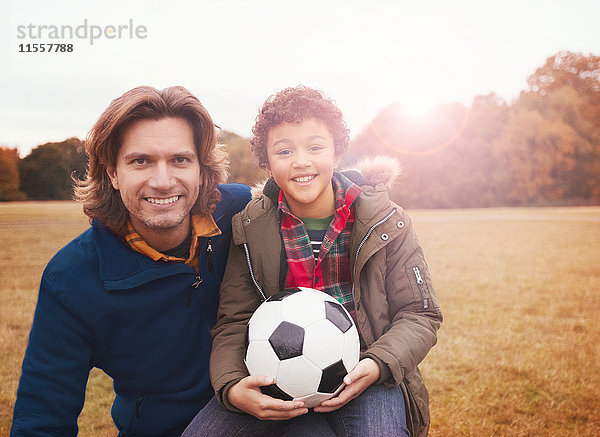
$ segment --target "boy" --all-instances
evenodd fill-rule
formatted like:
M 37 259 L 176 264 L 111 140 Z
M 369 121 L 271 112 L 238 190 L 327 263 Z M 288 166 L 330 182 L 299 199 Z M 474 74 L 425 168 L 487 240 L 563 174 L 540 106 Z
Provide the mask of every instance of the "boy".
M 213 332 L 214 341 L 211 356 L 211 378 L 217 399 L 225 409 L 212 400 L 190 425 L 183 436 L 218 435 L 250 435 L 274 432 L 292 435 L 426 435 L 429 426 L 428 397 L 417 366 L 436 342 L 436 333 L 442 318 L 426 264 L 409 219 L 400 207 L 390 201 L 383 182 L 397 172 L 392 159 L 379 159 L 361 174 L 353 172 L 343 174 L 333 171 L 336 163 L 348 145 L 348 131 L 338 108 L 318 91 L 303 86 L 284 90 L 268 99 L 262 107 L 253 130 L 252 149 L 262 167 L 271 175 L 259 196 L 232 219 L 233 235 L 229 259 L 220 293 L 218 319 Z M 310 411 L 299 401 L 285 401 L 262 394 L 260 387 L 274 383 L 269 378 L 257 375 L 248 376 L 244 363 L 246 325 L 253 312 L 263 300 L 282 289 L 298 286 L 312 287 L 331 294 L 344 304 L 354 319 L 361 337 L 361 360 L 344 379 L 346 386 L 340 394 Z M 236 415 L 226 410 L 249 413 Z

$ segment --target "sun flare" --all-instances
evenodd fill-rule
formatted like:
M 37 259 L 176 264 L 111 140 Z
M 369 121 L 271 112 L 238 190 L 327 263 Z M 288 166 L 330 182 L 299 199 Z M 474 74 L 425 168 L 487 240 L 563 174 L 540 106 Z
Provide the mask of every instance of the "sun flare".
M 398 107 L 402 115 L 412 117 L 420 118 L 425 116 L 432 111 L 435 106 L 440 103 L 435 98 L 435 96 L 429 95 L 426 93 L 422 92 L 422 89 L 415 89 L 414 92 L 404 92 L 398 99 L 399 104 Z

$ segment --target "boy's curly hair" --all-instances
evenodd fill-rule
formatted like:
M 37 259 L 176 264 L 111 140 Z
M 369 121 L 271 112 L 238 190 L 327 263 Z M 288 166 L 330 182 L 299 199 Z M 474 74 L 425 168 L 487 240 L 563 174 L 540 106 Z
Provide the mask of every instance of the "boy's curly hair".
M 331 100 L 326 98 L 320 91 L 306 86 L 299 86 L 294 88 L 287 88 L 267 98 L 256 118 L 255 124 L 252 129 L 253 137 L 250 142 L 252 150 L 261 168 L 265 169 L 268 163 L 266 146 L 269 131 L 274 127 L 284 122 L 291 123 L 299 123 L 308 119 L 314 118 L 324 123 L 332 135 L 334 140 L 335 153 L 338 157 L 347 150 L 349 141 L 349 132 L 340 110 Z

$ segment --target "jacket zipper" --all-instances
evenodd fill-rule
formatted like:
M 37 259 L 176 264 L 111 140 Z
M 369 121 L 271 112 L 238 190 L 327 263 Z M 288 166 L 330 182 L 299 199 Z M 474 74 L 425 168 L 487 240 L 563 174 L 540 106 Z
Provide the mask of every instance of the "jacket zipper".
M 250 273 L 253 282 L 260 294 L 263 302 L 267 300 L 267 299 L 261 288 L 257 282 L 254 275 L 253 270 L 251 263 L 248 247 L 246 242 L 242 245 L 244 246 L 246 258 Z
M 426 292 L 424 288 L 424 282 L 421 275 L 419 268 L 416 266 L 414 266 L 413 269 L 418 287 L 423 298 L 424 305 L 424 309 L 427 309 L 429 305 L 428 304 L 428 298 Z
M 212 241 L 210 238 L 208 241 L 207 252 L 208 268 L 209 272 L 213 272 L 214 267 L 213 266 L 213 254 Z
M 212 241 L 213 240 L 209 239 L 206 251 L 207 251 L 208 271 L 212 273 L 214 269 L 213 262 L 213 254 Z M 195 280 L 190 291 L 186 305 L 187 306 L 191 306 L 191 302 L 193 295 L 193 291 L 199 287 L 203 280 L 199 275 L 196 275 Z
M 354 285 L 356 280 L 355 278 L 357 262 L 359 253 L 363 246 L 366 241 L 375 229 L 377 227 L 387 221 L 396 211 L 395 207 L 391 212 L 372 226 L 361 241 L 357 249 L 354 262 L 353 273 L 353 281 L 352 292 L 354 295 Z
M 186 305 L 187 307 L 191 306 L 191 304 L 193 293 L 203 281 L 203 279 L 198 275 L 196 275 L 195 280 L 190 289 L 190 291 Z

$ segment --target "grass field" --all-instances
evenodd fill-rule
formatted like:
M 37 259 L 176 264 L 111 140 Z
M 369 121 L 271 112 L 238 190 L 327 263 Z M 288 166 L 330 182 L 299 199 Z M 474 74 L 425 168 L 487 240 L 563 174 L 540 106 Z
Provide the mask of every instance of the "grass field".
M 445 317 L 437 345 L 421 365 L 430 394 L 432 421 L 430 436 L 599 436 L 600 429 L 600 208 L 552 208 L 548 209 L 511 209 L 410 211 L 426 255 Z M 55 251 L 88 226 L 79 205 L 68 202 L 0 203 L 0 239 L 4 252 L 0 268 L 0 434 L 8 435 L 20 370 L 36 300 L 38 282 L 44 267 Z M 116 436 L 109 412 L 113 397 L 110 380 L 100 372 L 94 371 L 90 377 L 84 411 L 79 421 L 81 436 Z

